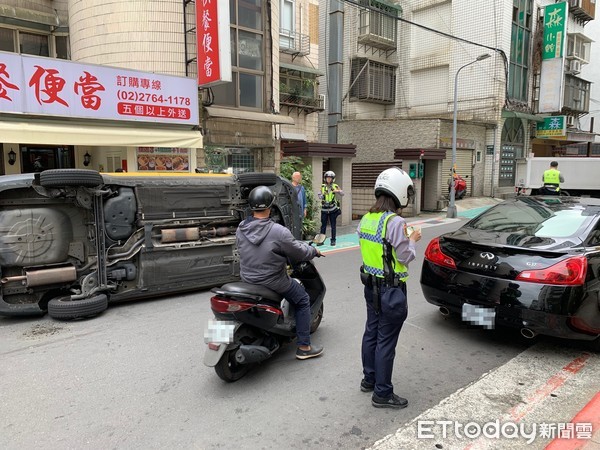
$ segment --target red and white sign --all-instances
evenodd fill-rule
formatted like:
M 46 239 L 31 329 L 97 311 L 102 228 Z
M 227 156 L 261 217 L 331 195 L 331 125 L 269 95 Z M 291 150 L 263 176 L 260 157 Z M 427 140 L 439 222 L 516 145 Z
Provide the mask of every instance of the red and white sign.
M 231 68 L 231 58 L 229 0 L 196 0 L 197 55 L 198 75 L 198 86 L 205 87 L 219 84 L 232 81 Z
M 191 79 L 98 65 L 81 64 L 63 60 L 0 52 L 0 112 L 87 118 L 187 124 L 197 125 L 199 120 L 197 86 L 195 80 Z

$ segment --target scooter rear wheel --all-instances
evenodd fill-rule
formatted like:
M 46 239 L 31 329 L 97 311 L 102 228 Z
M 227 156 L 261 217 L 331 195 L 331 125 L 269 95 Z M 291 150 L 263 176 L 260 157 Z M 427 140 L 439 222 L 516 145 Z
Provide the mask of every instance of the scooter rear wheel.
M 310 331 L 311 334 L 315 332 L 318 328 L 322 320 L 323 317 L 324 307 L 322 303 L 317 314 L 311 322 Z
M 236 349 L 232 350 L 229 350 L 225 352 L 215 367 L 216 374 L 223 380 L 227 382 L 235 382 L 244 376 L 250 369 L 250 365 L 246 364 L 239 364 L 235 358 Z

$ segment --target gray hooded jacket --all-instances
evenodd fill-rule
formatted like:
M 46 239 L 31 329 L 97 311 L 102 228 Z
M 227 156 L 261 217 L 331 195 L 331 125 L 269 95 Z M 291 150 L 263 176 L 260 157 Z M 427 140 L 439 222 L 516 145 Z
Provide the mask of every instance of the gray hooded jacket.
M 248 283 L 262 285 L 282 294 L 288 290 L 292 281 L 287 272 L 288 261 L 293 262 L 309 261 L 317 255 L 316 249 L 301 241 L 296 240 L 288 229 L 281 225 L 277 224 L 270 219 L 257 219 L 253 217 L 249 217 L 240 224 L 236 232 L 237 244 L 240 256 L 240 273 L 242 280 Z

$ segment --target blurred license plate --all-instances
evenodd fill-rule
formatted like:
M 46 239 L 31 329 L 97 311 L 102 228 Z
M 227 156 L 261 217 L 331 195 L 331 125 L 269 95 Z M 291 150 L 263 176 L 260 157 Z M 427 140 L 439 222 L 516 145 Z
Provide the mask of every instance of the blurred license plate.
M 207 328 L 204 334 L 204 339 L 205 343 L 223 343 L 228 344 L 233 342 L 234 338 L 235 326 L 235 322 L 229 321 L 209 320 Z
M 496 312 L 494 308 L 487 308 L 475 305 L 464 303 L 462 306 L 462 320 L 466 322 L 470 323 L 474 325 L 482 326 L 487 329 L 493 329 L 495 326 L 495 316 Z

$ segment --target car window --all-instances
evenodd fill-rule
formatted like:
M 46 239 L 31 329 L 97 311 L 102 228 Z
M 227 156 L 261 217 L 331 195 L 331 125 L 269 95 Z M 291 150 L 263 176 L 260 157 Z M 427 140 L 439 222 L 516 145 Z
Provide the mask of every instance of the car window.
M 562 209 L 560 205 L 545 205 L 541 203 L 507 202 L 490 209 L 471 221 L 468 226 L 478 230 L 516 233 L 538 237 L 564 238 L 580 234 L 583 229 L 587 228 L 594 217 L 588 213 L 584 206 L 573 206 Z

